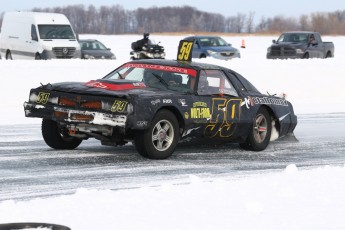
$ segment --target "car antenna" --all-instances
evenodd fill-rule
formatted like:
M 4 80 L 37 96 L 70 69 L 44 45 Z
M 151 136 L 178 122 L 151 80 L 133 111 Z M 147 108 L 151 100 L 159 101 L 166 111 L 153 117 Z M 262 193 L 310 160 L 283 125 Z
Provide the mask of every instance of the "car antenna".
M 276 94 L 271 95 L 268 91 L 266 91 L 269 97 L 270 96 L 276 96 Z

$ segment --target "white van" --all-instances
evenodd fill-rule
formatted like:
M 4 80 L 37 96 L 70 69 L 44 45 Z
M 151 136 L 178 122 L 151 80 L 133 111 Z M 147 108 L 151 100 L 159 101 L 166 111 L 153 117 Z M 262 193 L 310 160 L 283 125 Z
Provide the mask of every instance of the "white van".
M 64 58 L 81 58 L 80 46 L 69 21 L 65 15 L 54 13 L 30 12 L 7 12 L 4 16 L 1 29 L 0 44 L 0 54 L 3 59 L 41 59 Z

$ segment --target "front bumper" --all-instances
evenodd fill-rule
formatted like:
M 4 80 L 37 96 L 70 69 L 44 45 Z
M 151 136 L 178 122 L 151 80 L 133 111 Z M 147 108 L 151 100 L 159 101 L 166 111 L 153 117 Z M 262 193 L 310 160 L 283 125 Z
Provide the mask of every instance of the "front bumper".
M 229 60 L 235 58 L 240 58 L 240 53 L 238 52 L 209 52 L 209 56 L 212 57 L 216 59 L 225 60 Z
M 73 123 L 84 123 L 96 125 L 103 125 L 115 127 L 126 127 L 127 115 L 122 115 L 105 112 L 99 111 L 82 110 L 76 109 L 65 108 L 60 106 L 50 105 L 44 105 L 35 103 L 31 103 L 25 102 L 24 105 L 25 117 L 33 117 L 50 119 L 54 120 L 58 122 Z

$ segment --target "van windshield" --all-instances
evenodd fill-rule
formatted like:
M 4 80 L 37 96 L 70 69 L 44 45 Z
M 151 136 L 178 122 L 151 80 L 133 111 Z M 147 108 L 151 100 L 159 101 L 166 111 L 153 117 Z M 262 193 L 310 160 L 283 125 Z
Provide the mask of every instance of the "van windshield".
M 41 39 L 75 39 L 75 37 L 70 25 L 38 25 L 39 34 Z

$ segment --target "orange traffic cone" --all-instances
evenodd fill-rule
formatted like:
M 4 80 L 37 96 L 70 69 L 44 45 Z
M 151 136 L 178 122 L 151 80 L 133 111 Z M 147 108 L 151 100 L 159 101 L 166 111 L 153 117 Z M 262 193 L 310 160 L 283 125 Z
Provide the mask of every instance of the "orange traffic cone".
M 245 41 L 246 40 L 242 39 L 242 43 L 241 48 L 246 48 L 245 45 Z

